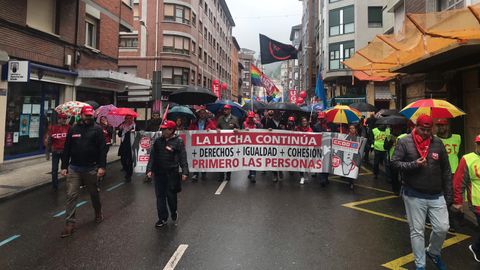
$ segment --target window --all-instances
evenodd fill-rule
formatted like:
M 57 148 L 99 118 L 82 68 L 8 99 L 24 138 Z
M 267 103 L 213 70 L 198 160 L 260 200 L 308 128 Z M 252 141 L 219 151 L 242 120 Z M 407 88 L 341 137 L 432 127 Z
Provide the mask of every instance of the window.
M 207 15 L 208 10 L 208 6 L 206 2 L 204 4 L 204 14 Z
M 57 9 L 56 11 L 57 1 L 55 0 L 28 0 L 27 5 L 27 13 L 26 24 L 30 27 L 46 32 L 51 33 L 58 33 L 57 24 Z
M 330 70 L 334 70 L 345 69 L 344 65 L 341 62 L 351 57 L 355 52 L 354 41 L 346 41 L 348 42 L 338 43 L 334 43 L 329 45 L 329 53 L 330 51 L 329 60 L 329 68 Z
M 162 83 L 165 84 L 188 85 L 189 81 L 189 70 L 188 68 L 163 66 L 162 70 Z
M 340 35 L 344 34 L 353 33 L 354 31 L 354 5 L 338 9 L 332 10 L 329 13 L 329 30 L 330 36 Z
M 192 54 L 195 55 L 196 55 L 196 44 L 192 39 Z
M 192 12 L 192 24 L 195 28 L 196 26 L 196 14 Z
M 196 73 L 193 69 L 191 72 L 191 84 L 194 85 L 195 85 L 196 75 Z
M 191 12 L 189 8 L 184 6 L 172 4 L 164 4 L 164 20 L 167 21 L 175 22 L 179 23 L 190 24 L 190 16 Z
M 382 9 L 384 9 L 380 6 L 378 7 L 368 7 L 368 27 L 371 28 L 379 28 L 383 27 Z
M 98 20 L 95 19 L 89 16 L 87 16 L 85 20 L 86 27 L 85 36 L 85 45 L 92 48 L 98 48 L 97 40 L 98 28 Z
M 134 36 L 130 35 L 122 35 L 121 34 L 120 39 L 119 47 L 124 48 L 137 48 L 138 46 L 138 38 L 135 34 Z
M 200 34 L 204 35 L 203 34 L 203 25 L 202 21 L 199 20 L 199 30 Z
M 206 51 L 204 51 L 204 59 L 203 59 L 205 64 L 207 64 L 208 56 Z
M 203 51 L 202 47 L 199 46 L 199 59 L 202 60 Z
M 183 54 L 188 55 L 190 54 L 190 39 L 186 37 L 173 35 L 164 35 L 163 38 L 163 51 L 166 52 L 170 52 Z
M 206 27 L 204 27 L 204 32 L 203 36 L 204 34 L 204 39 L 207 40 L 208 32 Z

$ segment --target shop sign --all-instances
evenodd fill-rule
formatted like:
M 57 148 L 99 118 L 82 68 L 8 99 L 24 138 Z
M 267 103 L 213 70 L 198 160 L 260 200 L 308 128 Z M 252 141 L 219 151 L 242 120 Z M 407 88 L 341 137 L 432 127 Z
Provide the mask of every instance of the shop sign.
M 8 79 L 7 77 L 8 82 L 28 82 L 29 80 L 29 61 L 9 61 L 8 64 Z

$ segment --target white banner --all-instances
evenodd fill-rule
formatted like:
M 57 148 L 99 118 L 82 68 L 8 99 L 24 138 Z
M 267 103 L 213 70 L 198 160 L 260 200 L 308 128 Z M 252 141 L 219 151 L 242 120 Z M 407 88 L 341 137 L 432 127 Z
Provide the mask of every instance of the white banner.
M 190 172 L 217 172 L 255 170 L 260 171 L 292 171 L 296 172 L 329 173 L 357 179 L 365 141 L 362 137 L 354 140 L 347 140 L 345 134 L 332 133 L 328 132 L 320 133 L 312 133 L 285 131 L 277 130 L 273 131 L 255 130 L 234 132 L 230 130 L 216 131 L 182 131 L 180 136 L 185 142 L 189 168 Z M 136 132 L 133 149 L 134 150 L 135 172 L 144 173 L 147 165 L 150 151 L 149 147 L 153 144 L 154 139 L 160 133 L 148 132 Z

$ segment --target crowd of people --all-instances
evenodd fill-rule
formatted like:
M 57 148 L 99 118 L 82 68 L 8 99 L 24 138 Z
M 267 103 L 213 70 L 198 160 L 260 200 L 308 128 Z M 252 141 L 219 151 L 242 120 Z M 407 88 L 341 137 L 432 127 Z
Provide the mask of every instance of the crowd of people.
M 451 133 L 448 119 L 434 119 L 425 115 L 419 116 L 414 125 L 376 125 L 374 116 L 349 124 L 334 124 L 326 121 L 326 115 L 323 111 L 306 116 L 271 110 L 261 113 L 249 111 L 243 120 L 233 115 L 231 105 L 225 105 L 216 118 L 204 107 L 198 107 L 195 112 L 196 120 L 189 123 L 183 119 L 162 121 L 159 113 L 154 113 L 146 126 L 146 131 L 162 131 L 153 143 L 147 170 L 147 177 L 154 180 L 158 215 L 157 228 L 166 225 L 169 216 L 175 223 L 178 219 L 177 206 L 177 193 L 181 191 L 181 182 L 188 179 L 189 173 L 185 147 L 177 131 L 182 130 L 232 130 L 236 132 L 241 129 L 247 131 L 251 129 L 282 130 L 305 132 L 337 132 L 346 134 L 346 139 L 355 140 L 359 137 L 366 137 L 367 144 L 362 155 L 364 162 L 369 162 L 369 154 L 373 151 L 373 171 L 375 180 L 380 176 L 380 165 L 384 166 L 386 179 L 391 183 L 393 192 L 403 198 L 410 230 L 410 236 L 417 269 L 425 269 L 426 258 L 430 258 L 439 269 L 447 269 L 440 256 L 441 248 L 448 231 L 456 229 L 454 217 L 462 215 L 464 198 L 467 199 L 480 223 L 480 174 L 478 170 L 480 163 L 480 135 L 475 138 L 475 151 L 458 158 L 462 144 L 460 135 Z M 59 114 L 57 123 L 50 126 L 44 143 L 50 147 L 52 154 L 52 188 L 58 189 L 58 168 L 61 160 L 61 174 L 65 176 L 67 189 L 66 222 L 61 237 L 67 237 L 75 231 L 75 206 L 81 186 L 85 186 L 91 197 L 96 223 L 103 220 L 99 191 L 99 182 L 106 174 L 106 156 L 114 136 L 114 128 L 109 125 L 106 117 L 95 120 L 93 107 L 86 106 L 82 108 L 79 121 L 72 125 L 67 124 L 67 115 Z M 117 135 L 120 140 L 119 154 L 126 182 L 130 182 L 133 174 L 133 165 L 130 134 L 137 130 L 133 116 L 126 116 L 124 121 L 117 129 Z M 469 248 L 476 261 L 480 262 L 480 237 Z M 328 172 L 310 175 L 318 178 L 322 187 L 328 186 Z M 425 248 L 425 222 L 432 225 L 429 246 Z M 192 173 L 191 181 L 207 180 L 207 172 Z M 230 181 L 232 172 L 219 173 L 218 181 Z M 282 171 L 272 171 L 272 181 L 277 182 L 283 178 Z M 249 171 L 248 178 L 252 183 L 256 182 L 257 171 Z M 306 173 L 299 171 L 299 183 L 303 185 L 307 179 Z M 350 189 L 354 187 L 353 181 L 350 181 Z

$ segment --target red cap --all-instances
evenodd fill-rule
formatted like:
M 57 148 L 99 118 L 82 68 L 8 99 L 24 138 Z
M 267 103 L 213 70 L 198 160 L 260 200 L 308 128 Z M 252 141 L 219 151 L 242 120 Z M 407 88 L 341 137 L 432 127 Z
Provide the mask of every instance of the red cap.
M 250 118 L 254 118 L 255 117 L 255 113 L 253 111 L 249 111 L 247 114 L 247 117 Z
M 318 117 L 316 118 L 321 119 L 326 118 L 326 113 L 324 112 L 318 112 Z
M 63 113 L 59 113 L 61 114 L 58 114 L 58 118 L 61 119 L 66 119 L 69 117 L 65 114 Z
M 475 139 L 475 142 L 478 143 L 480 142 L 480 135 L 477 135 Z
M 440 118 L 442 119 L 438 119 L 436 122 L 437 125 L 448 125 L 448 120 L 444 118 Z
M 431 128 L 433 125 L 433 120 L 430 116 L 426 115 L 421 115 L 417 118 L 416 125 L 419 126 L 426 128 Z
M 160 127 L 162 129 L 176 129 L 176 123 L 174 121 L 168 120 L 164 122 Z
M 288 116 L 288 121 L 290 121 L 294 122 L 295 120 L 296 119 L 292 116 L 290 116 L 289 118 Z
M 226 109 L 231 109 L 231 106 L 228 104 L 226 104 L 226 106 L 225 104 L 223 108 Z
M 89 116 L 93 116 L 94 114 L 94 110 L 92 106 L 88 105 L 87 105 L 83 107 L 82 106 L 81 113 L 82 114 Z

